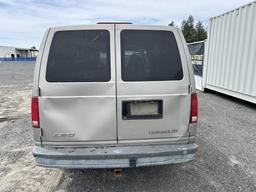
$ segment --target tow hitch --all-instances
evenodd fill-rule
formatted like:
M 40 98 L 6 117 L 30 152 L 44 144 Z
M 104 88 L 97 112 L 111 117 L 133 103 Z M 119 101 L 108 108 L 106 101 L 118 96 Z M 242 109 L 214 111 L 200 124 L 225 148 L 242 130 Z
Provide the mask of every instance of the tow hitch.
M 119 177 L 123 176 L 123 169 L 114 169 L 114 176 Z

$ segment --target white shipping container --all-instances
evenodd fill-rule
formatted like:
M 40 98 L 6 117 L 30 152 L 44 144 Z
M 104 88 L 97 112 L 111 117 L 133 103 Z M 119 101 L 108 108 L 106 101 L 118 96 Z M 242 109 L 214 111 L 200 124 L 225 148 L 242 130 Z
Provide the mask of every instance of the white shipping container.
M 256 103 L 256 2 L 251 3 L 216 17 L 210 18 L 208 29 L 208 39 L 205 54 L 205 62 L 203 76 L 203 87 L 236 97 L 251 102 Z

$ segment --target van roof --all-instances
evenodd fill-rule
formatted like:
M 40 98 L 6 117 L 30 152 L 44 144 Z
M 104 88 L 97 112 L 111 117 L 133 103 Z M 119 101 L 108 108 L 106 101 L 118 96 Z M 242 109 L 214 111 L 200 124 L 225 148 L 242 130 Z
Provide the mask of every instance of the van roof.
M 85 26 L 91 26 L 92 28 L 96 27 L 96 28 L 100 26 L 102 24 L 108 25 L 115 24 L 119 25 L 124 24 L 130 25 L 136 28 L 136 27 L 140 28 L 142 27 L 146 27 L 150 29 L 150 28 L 154 28 L 158 27 L 163 29 L 166 28 L 164 29 L 171 28 L 178 28 L 174 26 L 162 25 L 155 25 L 141 24 L 137 25 L 139 24 L 134 24 L 130 22 L 97 22 L 97 24 L 88 24 L 72 25 L 57 26 L 53 26 L 47 29 L 52 30 L 61 30 L 78 29 L 83 28 Z
M 112 21 L 108 22 L 97 22 L 97 24 L 134 24 L 131 22 L 119 22 Z

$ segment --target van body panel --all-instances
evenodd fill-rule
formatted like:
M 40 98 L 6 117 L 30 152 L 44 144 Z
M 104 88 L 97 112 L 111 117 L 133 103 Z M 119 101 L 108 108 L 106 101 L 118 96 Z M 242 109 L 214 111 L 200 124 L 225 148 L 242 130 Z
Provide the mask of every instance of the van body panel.
M 126 142 L 124 143 L 130 142 L 131 143 L 145 140 L 145 142 L 149 139 L 164 139 L 169 138 L 170 142 L 174 138 L 180 138 L 188 135 L 188 131 L 190 111 L 190 93 L 189 89 L 190 81 L 188 71 L 186 56 L 176 28 L 153 26 L 120 25 L 116 25 L 116 48 L 117 52 L 116 55 L 117 77 L 116 75 L 117 83 L 117 97 L 118 139 L 119 143 Z M 156 31 L 166 31 L 171 32 L 174 34 L 177 44 L 181 60 L 183 72 L 183 77 L 181 80 L 153 81 L 123 81 L 121 71 L 122 71 L 121 54 L 121 32 L 124 30 L 133 30 Z M 122 104 L 125 101 L 146 101 L 149 100 L 161 100 L 163 104 L 163 117 L 159 119 L 139 119 L 131 120 L 123 119 L 122 114 L 123 107 Z
M 112 140 L 116 142 L 115 116 L 112 114 L 116 114 L 115 103 L 115 97 L 108 97 L 102 96 L 95 98 L 95 96 L 89 97 L 50 97 L 39 97 L 39 104 L 41 107 L 40 112 L 40 118 L 41 126 L 44 131 L 43 137 L 43 141 L 56 141 L 54 142 L 63 141 L 108 141 Z M 99 110 L 98 108 L 99 104 L 102 108 Z
M 42 57 L 44 50 L 47 37 L 48 37 L 49 29 L 47 29 L 43 37 L 42 41 L 40 45 L 39 53 L 38 53 L 34 69 L 33 86 L 32 92 L 32 96 L 39 96 L 39 79 L 40 73 L 41 61 L 43 57 Z M 36 128 L 38 129 L 33 129 L 33 133 L 34 139 L 36 143 L 40 142 L 41 144 L 41 132 L 42 134 L 41 128 Z
M 178 32 L 180 41 L 181 41 L 181 45 L 183 49 L 185 54 L 184 56 L 187 61 L 187 65 L 188 73 L 190 81 L 190 85 L 191 91 L 189 92 L 196 92 L 195 83 L 194 73 L 192 65 L 191 56 L 188 49 L 186 41 L 181 30 L 182 29 L 176 28 L 177 32 Z
M 153 139 L 148 139 L 136 140 L 136 142 L 132 142 L 132 143 L 128 140 L 124 140 L 116 144 L 111 141 L 96 141 L 98 140 L 92 141 L 88 141 L 84 142 L 80 141 L 74 141 L 70 142 L 62 141 L 57 142 L 51 141 L 45 141 L 43 142 L 43 146 L 48 148 L 61 147 L 72 148 L 77 147 L 81 148 L 92 147 L 98 146 L 97 147 L 109 146 L 107 147 L 123 146 L 142 145 L 150 145 L 169 144 L 187 144 L 190 139 L 190 138 L 189 134 L 188 136 L 180 137 L 167 138 Z M 40 146 L 41 145 L 40 143 L 36 143 L 36 145 Z
M 191 63 L 192 63 L 190 55 L 187 47 L 186 42 L 181 30 L 179 29 L 177 29 L 179 36 L 181 40 L 184 51 L 185 52 L 188 65 L 187 66 L 188 68 L 190 81 L 191 85 L 190 87 L 191 91 L 189 92 L 194 93 L 196 92 L 194 74 L 193 68 Z M 197 128 L 197 124 L 190 124 L 189 127 L 189 143 L 191 143 L 195 142 L 195 137 Z
M 116 100 L 115 77 L 115 52 L 114 25 L 87 25 L 85 26 L 62 27 L 52 28 L 50 31 L 46 42 L 42 60 L 39 84 L 40 92 L 39 102 L 40 110 L 40 123 L 43 130 L 42 142 L 70 142 L 77 141 L 81 142 L 102 141 L 116 143 Z M 106 30 L 109 32 L 110 58 L 110 65 L 111 77 L 109 81 L 105 82 L 48 82 L 46 79 L 47 63 L 52 41 L 55 33 L 62 31 L 75 31 L 92 30 Z M 95 41 L 93 38 L 92 43 Z

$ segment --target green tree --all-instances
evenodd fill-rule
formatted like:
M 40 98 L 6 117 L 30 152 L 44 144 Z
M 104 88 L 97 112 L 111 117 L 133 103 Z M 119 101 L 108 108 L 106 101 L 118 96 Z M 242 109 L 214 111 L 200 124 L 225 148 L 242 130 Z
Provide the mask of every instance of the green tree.
M 207 33 L 204 27 L 202 22 L 200 21 L 197 22 L 195 26 L 194 23 L 194 19 L 192 15 L 190 15 L 187 19 L 182 21 L 181 25 L 181 29 L 185 38 L 187 43 L 189 43 L 199 41 L 205 40 L 207 37 Z
M 194 19 L 192 15 L 190 15 L 187 20 L 183 20 L 181 24 L 181 29 L 186 40 L 186 42 L 191 43 L 189 42 L 194 42 L 195 40 L 195 32 L 196 32 L 194 24 Z
M 201 21 L 197 22 L 197 23 L 195 27 L 195 40 L 197 41 L 201 41 L 206 39 L 207 37 L 207 32 L 204 27 Z

